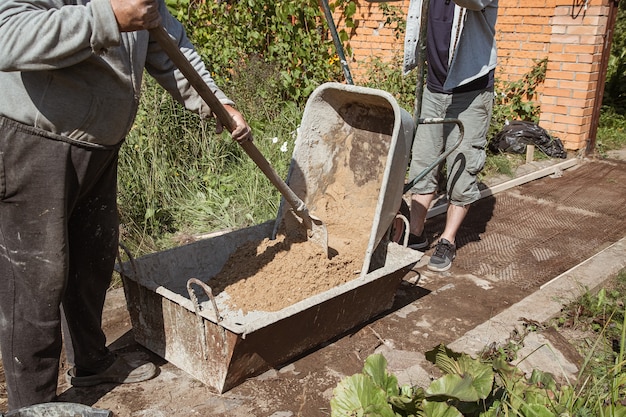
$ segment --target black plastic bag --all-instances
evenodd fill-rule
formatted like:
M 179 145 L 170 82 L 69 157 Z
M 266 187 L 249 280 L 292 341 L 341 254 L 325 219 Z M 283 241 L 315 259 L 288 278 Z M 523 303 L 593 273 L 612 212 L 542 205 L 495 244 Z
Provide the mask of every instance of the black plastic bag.
M 525 121 L 513 121 L 505 125 L 502 130 L 495 135 L 491 142 L 492 148 L 497 151 L 523 154 L 526 150 L 526 146 L 530 144 L 535 146 L 548 156 L 556 158 L 566 158 L 567 154 L 560 139 L 549 135 L 546 130 L 534 123 Z

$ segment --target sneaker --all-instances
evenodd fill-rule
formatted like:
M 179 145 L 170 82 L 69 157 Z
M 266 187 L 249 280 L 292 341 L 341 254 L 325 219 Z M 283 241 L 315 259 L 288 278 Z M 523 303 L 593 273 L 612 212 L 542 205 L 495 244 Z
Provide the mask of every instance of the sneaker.
M 410 233 L 409 236 L 407 247 L 412 249 L 421 251 L 428 248 L 429 244 L 428 240 L 424 234 L 423 232 L 420 236 Z
M 145 362 L 138 364 L 128 362 L 119 355 L 114 363 L 107 369 L 97 374 L 77 376 L 77 371 L 75 367 L 71 368 L 67 373 L 67 380 L 72 386 L 81 387 L 87 387 L 105 383 L 123 384 L 141 382 L 153 378 L 157 372 L 156 366 L 150 362 Z
M 427 266 L 429 270 L 440 272 L 446 271 L 451 268 L 452 262 L 456 256 L 456 246 L 452 243 L 447 240 L 443 238 L 439 240 Z

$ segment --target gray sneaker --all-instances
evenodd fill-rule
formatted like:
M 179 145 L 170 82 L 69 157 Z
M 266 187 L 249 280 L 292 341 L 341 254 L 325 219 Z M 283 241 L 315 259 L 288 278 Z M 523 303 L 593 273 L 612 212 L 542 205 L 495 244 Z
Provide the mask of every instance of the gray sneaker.
M 452 243 L 447 240 L 442 238 L 438 242 L 427 266 L 429 270 L 440 272 L 444 272 L 451 268 L 452 262 L 455 258 L 456 254 L 456 246 Z

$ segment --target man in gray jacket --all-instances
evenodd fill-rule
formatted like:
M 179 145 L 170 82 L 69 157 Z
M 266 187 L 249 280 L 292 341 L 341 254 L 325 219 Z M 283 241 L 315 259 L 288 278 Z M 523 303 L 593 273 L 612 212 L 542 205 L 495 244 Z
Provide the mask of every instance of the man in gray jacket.
M 456 235 L 472 203 L 481 198 L 477 183 L 477 175 L 483 168 L 486 156 L 486 136 L 492 115 L 494 78 L 497 56 L 495 37 L 495 27 L 498 11 L 498 0 L 430 0 L 427 22 L 426 50 L 427 74 L 420 114 L 420 118 L 451 118 L 460 120 L 464 128 L 464 135 L 460 146 L 449 155 L 446 160 L 448 210 L 445 227 L 430 258 L 428 268 L 434 271 L 445 271 L 449 269 L 456 255 Z M 409 175 L 410 179 L 416 178 L 444 152 L 454 146 L 459 137 L 459 129 L 450 124 L 418 124 L 414 140 Z M 438 184 L 437 169 L 431 171 L 411 188 L 410 223 L 409 247 L 423 251 L 430 246 L 423 232 L 426 215 L 434 198 Z M 408 72 L 417 65 L 416 54 L 421 20 L 422 0 L 410 0 L 405 41 L 404 72 Z
M 152 363 L 132 364 L 108 350 L 101 324 L 103 306 L 112 275 L 118 243 L 118 222 L 116 202 L 117 162 L 119 148 L 133 123 L 138 106 L 144 68 L 187 109 L 212 118 L 211 111 L 146 30 L 163 25 L 224 105 L 236 124 L 231 134 L 235 141 L 251 140 L 249 126 L 230 100 L 218 89 L 187 37 L 181 24 L 168 13 L 163 0 L 1 0 L 0 5 L 0 167 L 0 343 L 9 400 L 9 410 L 55 400 L 62 342 L 60 306 L 65 314 L 75 365 L 67 375 L 74 386 L 136 382 L 153 377 L 157 371 Z M 217 131 L 223 130 L 218 120 Z

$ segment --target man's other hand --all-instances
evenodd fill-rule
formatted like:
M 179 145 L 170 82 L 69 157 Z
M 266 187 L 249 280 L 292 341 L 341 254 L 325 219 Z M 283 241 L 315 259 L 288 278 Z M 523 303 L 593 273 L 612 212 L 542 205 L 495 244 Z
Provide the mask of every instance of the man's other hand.
M 161 17 L 159 13 L 157 0 L 110 0 L 112 8 L 121 32 L 127 32 L 155 28 L 161 24 Z

